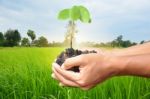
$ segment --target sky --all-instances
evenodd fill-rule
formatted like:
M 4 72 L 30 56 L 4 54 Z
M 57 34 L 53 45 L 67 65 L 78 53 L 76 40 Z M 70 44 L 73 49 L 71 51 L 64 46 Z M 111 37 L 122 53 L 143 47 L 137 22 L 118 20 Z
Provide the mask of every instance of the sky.
M 88 24 L 89 23 L 82 23 L 79 21 L 76 22 L 77 26 L 78 32 L 76 36 L 78 42 L 88 41 L 95 42 L 106 42 L 111 41 L 120 35 L 123 35 L 125 41 L 126 40 L 130 40 L 134 42 L 139 42 L 143 40 L 150 40 L 150 0 L 0 0 L 0 31 L 4 33 L 5 32 L 9 29 L 18 29 L 21 34 L 22 37 L 27 37 L 26 33 L 27 33 L 28 28 L 34 30 L 37 35 L 37 37 L 41 36 L 45 36 L 49 41 L 49 42 L 54 41 L 63 41 L 66 30 L 66 28 L 68 21 L 62 21 L 57 19 L 58 12 L 63 9 L 67 8 L 71 8 L 74 5 L 82 5 L 84 6 L 90 11 L 92 19 L 92 23 Z

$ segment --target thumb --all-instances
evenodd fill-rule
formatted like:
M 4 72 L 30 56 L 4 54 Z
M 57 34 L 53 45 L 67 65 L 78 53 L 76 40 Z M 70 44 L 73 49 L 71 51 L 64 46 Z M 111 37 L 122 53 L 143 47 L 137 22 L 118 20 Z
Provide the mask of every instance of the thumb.
M 83 58 L 82 59 L 82 55 L 80 55 L 78 56 L 66 59 L 63 65 L 62 64 L 62 68 L 67 70 L 68 69 L 72 68 L 73 67 L 80 66 L 82 62 Z

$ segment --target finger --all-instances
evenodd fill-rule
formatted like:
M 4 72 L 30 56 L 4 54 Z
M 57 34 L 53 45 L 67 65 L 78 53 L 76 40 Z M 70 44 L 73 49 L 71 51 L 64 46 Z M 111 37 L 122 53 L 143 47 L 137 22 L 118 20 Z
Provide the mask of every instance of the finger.
M 60 67 L 61 67 L 61 66 L 55 62 L 53 62 L 52 65 L 52 73 L 56 64 L 57 65 Z
M 81 87 L 82 90 L 88 90 L 96 86 L 92 84 L 92 85 L 87 86 L 85 87 Z
M 95 82 L 83 87 L 81 87 L 81 89 L 86 90 L 88 90 L 96 86 L 99 82 L 100 81 L 97 81 Z
M 65 78 L 67 79 L 75 82 L 76 81 L 79 79 L 79 73 L 75 73 L 75 72 L 61 69 L 61 67 L 59 65 L 55 64 L 54 65 L 54 69 L 61 75 Z
M 58 79 L 55 74 L 54 71 L 54 66 L 52 66 L 52 68 L 53 74 L 52 72 L 51 76 L 53 79 L 58 80 Z M 52 65 L 53 65 L 53 64 L 52 63 Z
M 54 69 L 54 71 L 55 75 L 58 79 L 63 85 L 68 86 L 79 87 L 77 86 L 79 85 L 74 82 L 67 79 L 66 79 L 61 75 Z
M 76 66 L 80 66 L 83 60 L 82 59 L 82 55 L 80 55 L 78 56 L 66 59 L 63 65 L 62 66 L 63 69 L 69 69 Z
M 53 70 L 54 64 L 58 64 L 56 63 L 56 59 L 55 59 L 51 66 L 52 70 L 52 72 L 53 74 Z
M 52 74 L 54 71 L 53 72 L 54 69 L 54 64 L 56 63 L 52 63 L 52 68 L 51 66 L 52 70 Z
M 63 86 L 61 87 L 65 86 L 66 86 L 66 85 L 60 82 L 59 85 L 59 86 Z

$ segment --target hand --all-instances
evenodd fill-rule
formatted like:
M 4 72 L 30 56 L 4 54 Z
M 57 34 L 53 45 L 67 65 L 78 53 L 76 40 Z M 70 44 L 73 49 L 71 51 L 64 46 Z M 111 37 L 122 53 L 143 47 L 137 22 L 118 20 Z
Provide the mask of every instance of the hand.
M 88 54 L 84 54 L 72 58 L 68 58 L 61 67 L 58 64 L 54 63 L 53 66 L 53 72 L 52 77 L 60 81 L 60 85 L 66 86 L 70 86 L 79 87 L 83 89 L 89 89 L 93 87 L 107 79 L 113 76 L 131 75 L 134 76 L 150 77 L 150 60 L 149 62 L 150 56 L 149 52 L 150 46 L 149 48 L 150 43 L 145 44 L 132 47 L 125 49 L 121 49 L 117 51 L 116 50 L 108 52 Z M 67 70 L 71 68 L 76 66 L 80 66 L 79 67 L 80 72 L 77 73 L 72 71 L 69 71 Z
M 119 73 L 119 68 L 115 67 L 114 62 L 114 57 L 109 55 L 105 55 L 94 53 L 95 54 L 90 54 L 80 55 L 72 58 L 68 58 L 61 67 L 58 64 L 54 63 L 53 66 L 53 73 L 54 71 L 53 77 L 58 80 L 60 81 L 60 85 L 67 86 L 79 87 L 86 90 L 92 88 L 97 85 L 97 84 L 102 82 L 108 78 L 109 78 Z M 75 66 L 79 66 L 79 68 L 80 72 L 78 73 L 71 71 L 66 70 Z

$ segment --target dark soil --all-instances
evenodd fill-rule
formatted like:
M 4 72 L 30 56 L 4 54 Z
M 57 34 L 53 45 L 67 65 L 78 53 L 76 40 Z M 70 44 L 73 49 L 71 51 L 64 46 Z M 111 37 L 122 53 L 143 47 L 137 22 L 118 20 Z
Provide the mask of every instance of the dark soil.
M 73 57 L 83 54 L 98 53 L 94 50 L 90 51 L 87 50 L 83 51 L 76 49 L 76 50 L 72 48 L 66 48 L 68 49 L 64 49 L 66 50 L 62 52 L 61 53 L 57 58 L 56 63 L 60 65 L 61 66 L 67 58 L 69 58 Z M 75 72 L 79 72 L 79 66 L 76 66 L 70 69 L 67 69 Z

